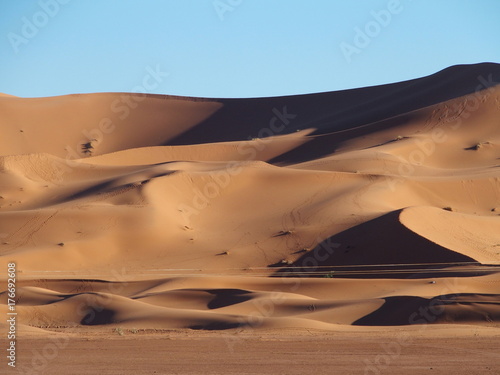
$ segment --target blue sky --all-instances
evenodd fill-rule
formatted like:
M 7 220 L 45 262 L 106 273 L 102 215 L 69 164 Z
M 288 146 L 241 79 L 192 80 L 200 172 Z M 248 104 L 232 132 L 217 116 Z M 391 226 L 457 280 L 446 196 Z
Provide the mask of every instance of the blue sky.
M 500 35 L 500 0 L 221 0 L 31 0 L 17 1 L 0 1 L 0 92 L 26 97 L 50 96 L 74 93 L 145 91 L 152 93 L 210 97 L 256 97 L 321 92 L 381 84 L 415 78 L 433 73 L 451 65 L 488 61 L 500 63 L 500 51 L 498 39 Z M 144 86 L 143 81 L 153 70 L 161 78 Z

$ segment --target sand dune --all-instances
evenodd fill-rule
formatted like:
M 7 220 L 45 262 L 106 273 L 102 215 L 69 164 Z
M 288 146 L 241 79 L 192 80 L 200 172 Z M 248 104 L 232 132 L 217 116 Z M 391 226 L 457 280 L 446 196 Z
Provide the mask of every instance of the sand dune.
M 272 98 L 216 99 L 110 93 L 37 98 L 0 97 L 0 124 L 5 133 L 0 142 L 0 267 L 15 260 L 19 272 L 17 308 L 26 333 L 62 329 L 77 333 L 84 328 L 115 327 L 162 329 L 307 328 L 337 330 L 347 327 L 453 323 L 497 326 L 500 318 L 499 286 L 500 234 L 500 66 L 495 63 L 453 67 L 424 78 L 394 84 L 328 93 Z M 0 311 L 6 311 L 6 288 L 2 288 Z
M 36 327 L 66 329 L 77 334 L 81 326 L 94 326 L 109 325 L 118 327 L 162 329 L 169 328 L 214 329 L 240 328 L 299 327 L 335 330 L 340 325 L 397 325 L 443 323 L 460 323 L 491 324 L 500 318 L 500 306 L 498 300 L 498 275 L 491 274 L 487 276 L 456 278 L 441 277 L 436 283 L 429 279 L 407 279 L 397 283 L 389 279 L 379 280 L 375 283 L 370 279 L 290 279 L 285 282 L 281 279 L 242 276 L 180 277 L 111 283 L 97 280 L 76 280 L 54 279 L 20 282 L 18 310 L 25 324 Z M 427 308 L 428 314 L 420 313 Z

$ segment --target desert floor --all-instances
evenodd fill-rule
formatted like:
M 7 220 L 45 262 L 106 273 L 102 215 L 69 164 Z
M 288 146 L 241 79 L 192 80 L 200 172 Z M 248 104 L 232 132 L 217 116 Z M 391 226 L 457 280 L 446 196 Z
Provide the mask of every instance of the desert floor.
M 103 375 L 128 373 L 147 374 L 332 374 L 498 374 L 500 370 L 500 329 L 474 326 L 458 327 L 427 326 L 407 328 L 341 330 L 334 332 L 298 329 L 249 331 L 243 330 L 229 333 L 183 330 L 148 331 L 140 330 L 135 333 L 125 330 L 122 335 L 113 330 L 93 331 L 72 338 L 60 336 L 23 338 L 20 344 L 23 349 L 19 357 L 21 368 L 33 366 L 43 374 L 86 374 L 94 370 Z M 51 354 L 45 357 L 42 353 Z

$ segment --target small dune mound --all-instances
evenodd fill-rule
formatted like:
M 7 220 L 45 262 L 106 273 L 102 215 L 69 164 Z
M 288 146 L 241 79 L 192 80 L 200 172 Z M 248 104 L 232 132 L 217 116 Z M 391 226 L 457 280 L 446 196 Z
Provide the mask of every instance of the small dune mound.
M 500 304 L 499 299 L 500 295 L 496 294 L 485 294 L 461 293 L 460 294 L 442 295 L 436 296 L 431 299 L 427 298 L 408 296 L 400 296 L 384 298 L 384 303 L 380 308 L 358 320 L 353 323 L 353 325 L 369 326 L 389 326 L 422 324 L 422 325 L 439 323 L 454 324 L 460 323 L 465 324 L 471 323 L 482 324 L 489 324 L 500 321 Z

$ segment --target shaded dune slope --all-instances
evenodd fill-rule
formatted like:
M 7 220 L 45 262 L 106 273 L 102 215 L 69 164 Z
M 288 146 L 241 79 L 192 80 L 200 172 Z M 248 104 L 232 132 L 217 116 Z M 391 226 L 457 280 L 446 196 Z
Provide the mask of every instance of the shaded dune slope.
M 277 112 L 284 116 L 282 108 L 286 107 L 286 112 L 290 116 L 283 132 L 288 133 L 294 132 L 298 129 L 312 128 L 317 129 L 316 134 L 322 134 L 347 129 L 393 117 L 441 102 L 464 96 L 495 85 L 500 81 L 500 68 L 497 64 L 483 63 L 485 64 L 454 66 L 427 77 L 391 84 L 351 90 L 314 94 L 268 98 L 242 99 L 220 99 L 224 106 L 215 114 L 183 134 L 171 140 L 169 144 L 185 144 L 242 140 L 250 136 L 256 136 L 261 127 L 267 127 Z M 248 134 L 248 129 L 253 129 L 254 133 Z

